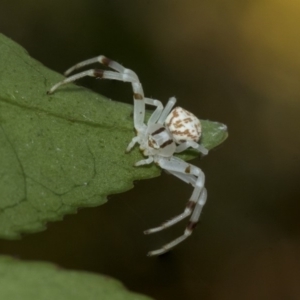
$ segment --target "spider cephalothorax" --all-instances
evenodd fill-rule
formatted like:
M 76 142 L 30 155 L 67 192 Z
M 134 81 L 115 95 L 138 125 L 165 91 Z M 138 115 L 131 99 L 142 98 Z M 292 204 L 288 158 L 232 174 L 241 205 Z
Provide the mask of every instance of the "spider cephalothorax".
M 56 84 L 48 91 L 48 95 L 52 93 L 60 86 L 86 76 L 90 76 L 98 78 L 118 80 L 131 83 L 133 88 L 134 108 L 134 127 L 136 131 L 136 135 L 129 144 L 126 150 L 128 152 L 138 143 L 141 150 L 146 158 L 135 163 L 135 166 L 145 165 L 154 162 L 169 173 L 177 177 L 183 181 L 192 185 L 194 189 L 190 199 L 187 204 L 183 213 L 165 222 L 160 226 L 145 231 L 145 234 L 153 233 L 169 227 L 191 215 L 189 222 L 184 232 L 181 236 L 157 250 L 148 253 L 149 256 L 158 255 L 166 252 L 187 238 L 192 232 L 198 221 L 207 197 L 207 192 L 204 186 L 205 176 L 201 169 L 184 161 L 173 155 L 192 147 L 203 154 L 207 154 L 208 150 L 198 143 L 201 136 L 201 123 L 195 115 L 188 111 L 180 107 L 173 108 L 176 102 L 175 97 L 171 97 L 165 107 L 157 100 L 145 97 L 142 87 L 138 77 L 135 72 L 122 66 L 118 63 L 103 56 L 99 56 L 77 64 L 65 72 L 66 76 L 77 69 L 90 64 L 98 62 L 114 70 L 112 71 L 92 69 L 75 74 Z M 146 124 L 145 121 L 145 105 L 150 105 L 156 107 Z

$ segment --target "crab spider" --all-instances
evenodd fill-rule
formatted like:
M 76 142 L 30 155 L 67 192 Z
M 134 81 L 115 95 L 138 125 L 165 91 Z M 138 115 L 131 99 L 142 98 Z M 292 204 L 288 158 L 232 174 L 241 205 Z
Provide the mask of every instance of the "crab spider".
M 105 66 L 110 68 L 115 71 L 96 69 L 92 69 L 78 73 L 69 77 L 54 85 L 47 93 L 51 94 L 60 86 L 77 80 L 83 77 L 89 76 L 101 79 L 111 79 L 131 83 L 133 91 L 134 107 L 134 126 L 137 134 L 131 141 L 126 150 L 127 153 L 137 144 L 146 158 L 135 163 L 135 166 L 140 166 L 148 164 L 155 163 L 169 173 L 175 176 L 194 187 L 191 197 L 182 213 L 157 227 L 144 231 L 145 235 L 157 232 L 170 227 L 187 217 L 190 216 L 188 224 L 183 234 L 174 240 L 157 250 L 149 252 L 148 256 L 160 255 L 168 251 L 190 236 L 198 221 L 203 207 L 207 198 L 207 192 L 204 186 L 205 176 L 201 169 L 184 161 L 173 155 L 189 148 L 193 148 L 204 155 L 208 154 L 208 150 L 198 143 L 201 136 L 201 124 L 197 117 L 191 113 L 180 107 L 174 107 L 176 101 L 175 97 L 171 97 L 165 106 L 158 100 L 147 98 L 144 95 L 143 89 L 138 77 L 135 72 L 102 55 L 97 57 L 80 62 L 66 71 L 65 76 L 82 67 L 95 63 L 100 63 Z M 145 124 L 145 105 L 150 105 L 156 108 Z

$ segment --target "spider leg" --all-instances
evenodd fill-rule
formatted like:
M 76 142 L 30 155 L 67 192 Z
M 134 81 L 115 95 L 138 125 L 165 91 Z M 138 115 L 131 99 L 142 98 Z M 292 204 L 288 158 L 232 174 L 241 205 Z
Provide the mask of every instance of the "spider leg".
M 89 76 L 91 77 L 95 77 L 98 79 L 109 79 L 121 81 L 125 82 L 129 82 L 133 84 L 137 84 L 135 87 L 134 91 L 135 93 L 139 93 L 143 95 L 143 90 L 139 87 L 138 83 L 140 82 L 136 80 L 136 78 L 128 74 L 124 73 L 119 73 L 112 71 L 106 71 L 99 69 L 91 69 L 76 74 L 66 78 L 56 84 L 46 93 L 51 94 L 56 90 L 56 89 L 62 85 L 64 85 L 75 81 L 81 78 Z
M 102 55 L 99 56 L 95 57 L 81 62 L 68 69 L 64 74 L 66 76 L 72 72 L 82 67 L 98 62 L 122 74 L 120 78 L 101 77 L 103 78 L 119 80 L 124 81 L 128 81 L 123 79 L 127 74 L 132 80 L 128 80 L 132 83 L 134 94 L 134 127 L 139 131 L 143 126 L 145 111 L 144 95 L 143 91 L 142 86 L 136 73 L 130 69 L 125 68 L 120 64 Z M 48 92 L 51 93 L 54 91 L 54 87 Z M 72 82 L 73 81 L 79 78 L 73 78 Z M 86 75 L 89 76 L 91 75 Z M 97 77 L 99 76 L 94 76 Z
M 140 136 L 134 136 L 131 141 L 128 145 L 125 151 L 125 153 L 129 153 L 131 149 L 135 146 L 136 143 L 138 143 L 140 138 L 138 137 Z
M 137 74 L 133 71 L 124 67 L 120 64 L 119 63 L 108 58 L 105 56 L 101 55 L 90 59 L 88 59 L 78 63 L 67 70 L 65 71 L 64 75 L 67 76 L 71 73 L 78 69 L 95 63 L 99 63 L 112 69 L 118 72 L 123 74 L 127 74 L 139 81 Z M 148 98 L 144 98 L 146 104 L 152 105 L 157 107 L 156 111 L 153 114 L 149 119 L 148 121 L 148 125 L 156 123 L 163 109 L 163 105 L 160 101 Z
M 134 164 L 134 166 L 137 166 L 135 167 L 147 164 L 151 164 L 152 163 L 154 159 L 153 160 L 153 156 L 150 156 L 146 159 L 144 159 L 139 161 Z
M 171 242 L 165 245 L 161 248 L 157 250 L 151 251 L 146 255 L 150 256 L 160 255 L 167 252 L 176 246 L 187 238 L 191 235 L 193 230 L 196 226 L 200 216 L 202 210 L 207 198 L 207 192 L 205 188 L 204 188 L 201 193 L 198 201 L 197 202 L 191 217 L 187 226 L 183 234 L 184 235 L 182 235 Z
M 148 120 L 147 125 L 155 124 L 158 120 L 163 110 L 163 106 L 161 102 L 161 101 L 155 99 L 147 98 L 143 98 L 145 99 L 145 103 L 149 105 L 156 106 L 156 108 L 154 112 L 152 114 Z
M 134 77 L 139 81 L 138 77 L 135 72 L 122 66 L 122 65 L 102 55 L 95 57 L 78 63 L 67 70 L 65 71 L 64 75 L 67 76 L 74 71 L 80 68 L 90 65 L 90 64 L 99 63 L 112 69 L 120 73 L 126 73 Z
M 191 147 L 192 148 L 196 149 L 196 150 L 205 155 L 209 154 L 208 153 L 208 149 L 207 149 L 201 145 L 194 141 L 187 141 L 177 146 L 175 152 L 178 153 L 182 152 Z
M 186 205 L 184 212 L 161 224 L 160 226 L 146 230 L 145 229 L 144 234 L 150 234 L 158 232 L 170 227 L 179 222 L 190 215 L 195 207 L 196 199 L 192 197 L 191 198 Z M 183 174 L 179 172 L 172 171 L 168 171 L 166 172 L 175 176 L 185 182 L 194 186 L 196 182 L 195 176 L 190 174 Z
M 145 231 L 144 234 L 149 234 L 157 232 L 170 227 L 192 214 L 189 224 L 186 229 L 183 235 L 170 243 L 164 246 L 160 249 L 149 253 L 150 256 L 157 255 L 164 253 L 168 251 L 188 237 L 190 235 L 198 220 L 202 209 L 205 203 L 207 195 L 206 189 L 204 187 L 204 182 L 205 178 L 204 174 L 201 169 L 185 162 L 185 161 L 175 157 L 167 158 L 163 158 L 159 157 L 156 161 L 161 168 L 174 175 L 180 179 L 193 185 L 194 189 L 190 199 L 187 204 L 184 212 L 159 226 Z
M 134 126 L 137 131 L 142 130 L 144 127 L 145 105 L 143 88 L 141 84 L 136 77 L 126 73 L 119 73 L 112 71 L 106 71 L 99 69 L 89 69 L 91 70 L 84 71 L 71 76 L 59 82 L 50 88 L 47 94 L 52 94 L 55 90 L 61 86 L 75 81 L 81 78 L 89 76 L 94 77 L 101 79 L 108 79 L 121 81 L 125 82 L 129 82 L 132 84 L 134 101 Z
M 149 105 L 156 106 L 156 108 L 148 120 L 147 125 L 148 127 L 153 124 L 155 124 L 158 120 L 163 110 L 163 106 L 161 102 L 161 101 L 155 99 L 147 98 L 145 97 L 144 99 L 145 103 Z M 129 144 L 126 150 L 126 153 L 128 153 L 140 139 L 139 135 L 135 137 L 134 137 Z
M 164 171 L 170 174 L 175 176 L 181 180 L 187 183 L 188 184 L 192 184 L 190 185 L 195 186 L 196 181 L 197 179 L 194 175 L 190 174 L 183 174 L 179 172 L 171 171 L 171 172 L 166 170 Z
M 176 98 L 174 97 L 170 97 L 165 107 L 160 116 L 159 121 L 158 119 L 157 123 L 162 124 L 164 123 L 166 119 L 176 102 Z

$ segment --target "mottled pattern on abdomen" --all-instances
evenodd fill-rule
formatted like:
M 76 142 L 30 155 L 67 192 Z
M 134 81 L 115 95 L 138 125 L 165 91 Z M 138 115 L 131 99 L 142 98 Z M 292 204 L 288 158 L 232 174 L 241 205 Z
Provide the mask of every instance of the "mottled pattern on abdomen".
M 184 109 L 180 107 L 175 107 L 171 112 L 167 118 L 165 122 L 166 125 L 169 129 L 173 136 L 175 142 L 179 144 L 188 141 L 193 141 L 198 142 L 200 138 L 201 134 L 201 124 L 199 120 L 195 115 Z

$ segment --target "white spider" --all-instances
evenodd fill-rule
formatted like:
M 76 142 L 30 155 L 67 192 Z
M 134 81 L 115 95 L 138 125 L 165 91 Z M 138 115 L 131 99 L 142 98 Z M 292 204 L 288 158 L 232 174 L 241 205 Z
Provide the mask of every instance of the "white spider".
M 170 98 L 165 108 L 160 101 L 144 97 L 143 89 L 138 77 L 135 72 L 122 66 L 118 63 L 109 59 L 104 56 L 99 56 L 94 58 L 81 62 L 72 67 L 65 72 L 66 76 L 79 68 L 98 62 L 114 70 L 110 71 L 97 69 L 92 69 L 75 74 L 56 84 L 48 91 L 48 95 L 52 93 L 60 86 L 74 81 L 85 76 L 89 76 L 104 79 L 112 79 L 131 83 L 133 88 L 134 108 L 134 126 L 136 130 L 136 135 L 129 144 L 126 150 L 128 152 L 138 143 L 141 150 L 146 158 L 135 163 L 136 167 L 154 162 L 163 169 L 187 183 L 191 184 L 194 188 L 192 195 L 185 208 L 184 212 L 159 226 L 148 230 L 144 231 L 145 235 L 160 231 L 173 225 L 185 218 L 191 215 L 190 219 L 183 235 L 157 250 L 149 252 L 148 256 L 160 255 L 168 251 L 190 236 L 198 221 L 207 197 L 207 192 L 204 186 L 205 176 L 201 169 L 186 162 L 172 155 L 181 152 L 191 147 L 204 154 L 208 153 L 207 149 L 198 144 L 201 134 L 201 125 L 199 120 L 191 113 L 180 107 L 173 108 L 176 101 L 175 97 Z M 145 125 L 145 104 L 151 105 L 156 107 L 156 108 Z

